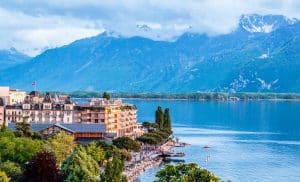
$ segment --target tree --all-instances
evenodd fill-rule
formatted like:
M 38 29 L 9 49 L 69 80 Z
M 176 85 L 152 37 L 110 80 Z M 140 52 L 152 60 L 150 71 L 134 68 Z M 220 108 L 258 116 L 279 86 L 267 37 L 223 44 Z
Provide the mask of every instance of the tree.
M 74 141 L 74 137 L 63 132 L 61 132 L 48 139 L 47 145 L 49 149 L 49 150 L 53 152 L 59 165 L 60 165 L 62 161 L 68 157 L 73 151 L 76 146 L 76 144 Z
M 122 160 L 120 155 L 115 155 L 112 160 L 108 162 L 104 171 L 101 175 L 101 181 L 106 182 L 126 182 L 127 180 L 127 179 L 122 173 L 124 166 L 124 161 Z
M 128 137 L 120 137 L 118 138 L 113 140 L 113 144 L 120 149 L 125 149 L 131 151 L 131 150 L 136 152 L 140 151 L 141 148 L 140 143 Z
M 191 164 L 184 164 L 170 165 L 166 165 L 164 168 L 157 172 L 155 182 L 163 182 L 167 181 L 174 182 L 195 182 L 193 181 L 202 182 L 218 182 L 219 178 L 217 177 L 212 173 L 205 169 L 201 169 L 198 165 L 194 163 L 189 163 Z
M 18 164 L 10 161 L 6 161 L 2 163 L 1 162 L 0 169 L 0 170 L 5 172 L 8 176 L 9 178 L 10 176 L 10 181 L 15 182 L 19 181 L 22 174 L 21 166 Z
M 16 135 L 20 137 L 31 137 L 32 135 L 32 131 L 30 123 L 27 122 L 27 118 L 23 118 L 23 121 L 18 123 L 16 123 Z
M 104 162 L 105 158 L 105 153 L 103 149 L 101 147 L 97 146 L 98 145 L 94 142 L 92 142 L 86 147 L 86 151 L 88 155 L 89 155 L 96 161 L 100 164 L 102 164 Z
M 78 182 L 85 181 L 94 182 L 99 181 L 100 169 L 98 164 L 91 156 L 87 154 L 86 150 L 81 146 L 80 146 L 76 148 L 76 149 L 67 159 L 63 161 L 61 169 L 64 176 L 65 181 L 68 182 Z
M 164 125 L 163 121 L 164 123 L 164 115 L 162 109 L 161 105 L 160 107 L 159 105 L 155 113 L 155 124 L 156 122 L 160 129 L 162 129 Z
M 162 128 L 166 129 L 171 130 L 171 120 L 169 108 L 166 108 L 164 112 L 164 127 Z
M 37 153 L 42 149 L 43 149 L 43 142 L 40 140 L 34 140 L 30 138 L 9 136 L 5 136 L 7 137 L 1 137 L 0 140 L 0 156 L 3 161 L 9 160 L 18 163 L 22 165 L 29 160 Z
M 55 157 L 53 153 L 47 151 L 43 151 L 41 152 L 40 152 L 32 158 L 26 166 L 21 180 L 23 182 L 57 182 L 62 181 L 61 175 L 57 165 Z
M 10 179 L 8 178 L 5 172 L 1 171 L 0 172 L 0 182 L 9 182 Z
M 105 99 L 110 100 L 111 97 L 109 93 L 107 92 L 103 92 L 102 98 L 103 97 Z

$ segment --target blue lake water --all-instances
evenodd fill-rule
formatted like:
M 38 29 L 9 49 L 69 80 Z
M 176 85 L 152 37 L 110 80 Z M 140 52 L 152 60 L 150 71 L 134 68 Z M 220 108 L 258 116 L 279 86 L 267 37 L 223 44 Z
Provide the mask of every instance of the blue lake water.
M 300 102 L 268 101 L 234 102 L 177 101 L 157 100 L 127 100 L 125 101 L 137 105 L 139 121 L 152 121 L 154 118 L 154 111 L 158 105 L 170 108 L 174 130 L 174 135 L 182 141 L 192 144 L 191 146 L 175 149 L 187 153 L 184 158 L 185 162 L 194 162 L 205 168 L 209 169 L 223 180 L 240 181 L 300 181 Z M 160 169 L 157 167 L 148 170 L 139 177 L 139 181 L 146 182 L 155 180 L 155 173 Z M 208 149 L 204 149 L 205 144 L 211 147 Z

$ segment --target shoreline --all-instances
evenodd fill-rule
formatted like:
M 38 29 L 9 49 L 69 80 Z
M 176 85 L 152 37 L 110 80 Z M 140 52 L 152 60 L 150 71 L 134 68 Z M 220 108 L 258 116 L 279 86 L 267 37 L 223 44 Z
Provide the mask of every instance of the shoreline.
M 127 100 L 147 100 L 152 101 L 150 100 L 157 101 L 163 100 L 161 101 L 193 101 L 198 102 L 196 101 L 203 102 L 228 102 L 232 103 L 241 102 L 245 102 L 262 101 L 266 101 L 275 102 L 279 101 L 296 102 L 300 102 L 300 99 L 241 99 L 237 101 L 230 100 L 226 100 L 210 99 L 193 99 L 175 98 L 122 98 L 120 99 Z
M 140 160 L 133 163 L 128 163 L 130 164 L 125 165 L 125 169 L 123 173 L 123 174 L 127 176 L 129 182 L 136 182 L 137 177 L 142 174 L 142 173 L 148 169 L 159 166 L 159 165 L 163 163 L 163 157 L 158 154 L 158 152 L 152 152 L 155 150 L 151 150 L 153 151 L 144 156 Z M 160 146 L 156 150 L 156 151 L 170 152 L 171 149 L 175 147 L 177 143 L 175 141 L 171 140 L 168 141 Z

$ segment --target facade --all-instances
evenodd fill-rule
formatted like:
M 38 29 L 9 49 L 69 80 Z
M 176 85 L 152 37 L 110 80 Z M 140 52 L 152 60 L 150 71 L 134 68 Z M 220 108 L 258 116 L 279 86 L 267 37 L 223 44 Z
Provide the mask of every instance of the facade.
M 105 125 L 106 134 L 110 136 L 117 137 L 126 136 L 134 138 L 143 134 L 143 128 L 137 124 L 137 110 L 134 105 L 124 104 L 121 99 L 111 99 L 93 98 L 89 100 L 87 104 L 79 105 L 75 105 L 67 95 L 63 95 L 52 97 L 50 93 L 46 93 L 43 97 L 38 91 L 31 91 L 23 100 L 23 93 L 18 91 L 9 89 L 9 87 L 0 87 L 0 124 L 5 123 L 7 124 L 21 122 L 24 120 L 33 124 L 92 124 L 90 126 L 97 124 L 100 126 Z M 47 132 L 51 132 L 51 130 L 57 129 L 58 125 L 48 129 Z M 77 135 L 82 137 L 87 134 L 82 133 Z M 101 136 L 93 134 L 96 138 Z M 90 134 L 89 137 L 93 137 Z
M 45 97 L 41 97 L 41 95 L 37 92 L 31 92 L 25 99 L 23 103 L 21 104 L 7 105 L 5 111 L 5 118 L 7 122 L 21 122 L 25 117 L 29 123 L 73 123 L 73 119 L 74 105 L 71 101 L 69 97 L 64 100 L 58 97 L 52 98 L 50 94 L 46 93 Z
M 137 123 L 137 110 L 135 106 L 126 104 L 123 104 L 121 99 L 110 99 L 112 100 L 101 99 L 91 99 L 87 105 L 79 105 L 75 107 L 76 112 L 74 121 L 81 123 L 102 123 L 106 124 L 106 128 L 107 132 L 111 133 L 115 133 L 118 137 L 122 136 L 137 137 L 143 134 L 143 130 L 141 128 Z
M 19 104 L 23 102 L 26 96 L 26 92 L 22 91 L 19 91 L 15 89 L 12 89 L 8 87 L 0 87 L 0 99 L 1 97 L 4 101 L 5 106 L 6 105 L 10 105 Z
M 0 127 L 3 125 L 5 117 L 4 116 L 5 112 L 4 111 L 4 101 L 1 97 L 0 100 Z

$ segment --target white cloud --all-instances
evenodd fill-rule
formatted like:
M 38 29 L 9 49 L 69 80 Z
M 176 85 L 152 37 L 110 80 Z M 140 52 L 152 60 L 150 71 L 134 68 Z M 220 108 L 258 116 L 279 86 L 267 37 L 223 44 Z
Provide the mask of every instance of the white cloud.
M 38 16 L 33 16 L 25 14 L 20 12 L 10 11 L 0 8 L 0 38 L 1 36 L 0 48 L 4 49 L 14 47 L 20 51 L 26 54 L 33 56 L 41 52 L 46 48 L 51 48 L 68 44 L 75 40 L 87 37 L 94 36 L 104 31 L 100 22 L 84 20 L 70 17 L 54 16 L 56 15 L 46 16 L 42 15 Z
M 209 35 L 225 34 L 234 30 L 237 26 L 240 15 L 253 13 L 264 14 L 281 14 L 290 17 L 300 18 L 300 1 L 294 0 L 190 0 L 170 0 L 166 1 L 158 0 L 70 0 L 53 0 L 49 1 L 31 0 L 24 1 L 14 0 L 1 0 L 0 5 L 0 36 L 5 37 L 0 44 L 0 48 L 12 47 L 13 46 L 26 52 L 33 54 L 46 47 L 53 47 L 62 45 L 83 37 L 95 35 L 105 29 L 118 32 L 125 36 L 139 35 L 156 39 L 171 39 L 187 30 L 201 33 L 205 33 Z M 151 31 L 142 31 L 136 26 L 144 24 L 151 28 Z

